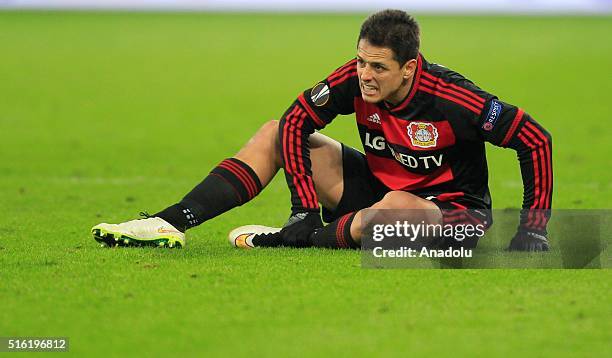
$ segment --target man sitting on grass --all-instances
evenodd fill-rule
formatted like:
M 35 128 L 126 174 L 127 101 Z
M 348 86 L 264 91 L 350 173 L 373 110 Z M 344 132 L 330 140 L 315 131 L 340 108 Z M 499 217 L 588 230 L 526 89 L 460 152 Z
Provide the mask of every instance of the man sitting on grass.
M 428 62 L 419 51 L 419 27 L 411 16 L 401 10 L 386 10 L 370 15 L 363 24 L 358 37 L 356 58 L 345 63 L 313 87 L 300 94 L 279 121 L 269 121 L 263 125 L 238 153 L 223 161 L 179 202 L 151 216 L 118 224 L 98 224 L 92 230 L 95 239 L 106 244 L 125 246 L 140 245 L 185 246 L 185 231 L 251 200 L 261 192 L 279 170 L 283 169 L 291 195 L 291 215 L 282 229 L 253 225 L 239 228 L 230 234 L 230 242 L 239 247 L 274 246 L 348 248 L 358 248 L 365 233 L 364 209 L 406 209 L 404 221 L 437 225 L 442 222 L 445 211 L 477 209 L 474 220 L 490 224 L 491 199 L 489 192 L 485 142 L 516 150 L 518 157 L 524 186 L 523 207 L 517 232 L 509 246 L 511 250 L 534 251 L 547 250 L 546 228 L 552 201 L 552 143 L 550 134 L 521 109 L 505 102 L 479 88 L 463 76 L 443 66 Z M 355 113 L 364 154 L 316 131 L 326 127 L 337 115 Z M 329 225 L 322 225 L 320 206 L 323 218 Z

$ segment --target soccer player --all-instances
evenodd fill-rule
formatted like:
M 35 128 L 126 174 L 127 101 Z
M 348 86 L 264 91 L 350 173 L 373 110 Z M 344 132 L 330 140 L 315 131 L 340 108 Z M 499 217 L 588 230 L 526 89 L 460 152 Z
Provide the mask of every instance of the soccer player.
M 522 175 L 524 194 L 519 227 L 509 246 L 510 250 L 543 251 L 548 249 L 546 226 L 550 213 L 552 194 L 552 143 L 550 134 L 527 113 L 481 89 L 465 77 L 443 66 L 427 61 L 419 51 L 419 26 L 411 16 L 401 10 L 386 10 L 370 15 L 363 24 L 358 37 L 356 58 L 345 63 L 313 87 L 300 94 L 279 121 L 268 121 L 240 151 L 213 168 L 209 175 L 179 202 L 151 216 L 118 224 L 99 224 L 92 229 L 95 239 L 108 244 L 135 245 L 184 246 L 185 231 L 252 199 L 269 183 L 279 169 L 283 169 L 291 195 L 291 216 L 282 229 L 253 226 L 240 228 L 229 234 L 233 244 L 240 247 L 271 246 L 358 248 L 365 231 L 364 209 L 418 209 L 405 211 L 412 222 L 441 223 L 444 210 L 491 209 L 485 142 L 516 151 Z M 316 131 L 330 124 L 337 114 L 355 114 L 364 154 Z M 321 219 L 320 205 L 324 220 L 330 224 L 324 226 Z

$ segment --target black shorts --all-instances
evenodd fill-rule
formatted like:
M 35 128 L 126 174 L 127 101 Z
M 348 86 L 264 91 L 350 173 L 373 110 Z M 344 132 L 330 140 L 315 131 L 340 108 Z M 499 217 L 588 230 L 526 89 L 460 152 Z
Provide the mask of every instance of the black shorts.
M 375 177 L 369 169 L 365 155 L 355 149 L 342 144 L 344 190 L 337 207 L 333 210 L 323 207 L 322 212 L 323 220 L 328 223 L 332 222 L 346 214 L 370 207 L 381 200 L 391 189 L 387 187 Z M 460 224 L 484 224 L 484 230 L 488 229 L 492 223 L 491 211 L 479 205 L 474 205 L 459 198 L 452 193 L 439 193 L 435 196 L 430 193 L 412 193 L 436 204 L 443 214 L 443 222 L 453 225 Z M 436 244 L 439 248 L 456 247 L 475 248 L 478 242 L 478 237 L 473 237 L 459 242 L 451 238 L 444 238 Z M 479 210 L 465 210 L 467 209 L 481 209 Z
M 336 208 L 333 210 L 323 207 L 322 212 L 322 217 L 325 222 L 330 223 L 348 213 L 360 210 L 371 206 L 382 199 L 391 189 L 386 186 L 373 175 L 368 166 L 365 155 L 353 148 L 342 144 L 342 155 L 344 188 L 342 196 Z M 414 194 L 422 198 L 429 200 L 435 204 L 444 212 L 466 209 L 472 209 L 471 205 L 467 204 L 455 199 L 452 195 L 444 194 L 440 194 L 436 196 L 429 194 Z

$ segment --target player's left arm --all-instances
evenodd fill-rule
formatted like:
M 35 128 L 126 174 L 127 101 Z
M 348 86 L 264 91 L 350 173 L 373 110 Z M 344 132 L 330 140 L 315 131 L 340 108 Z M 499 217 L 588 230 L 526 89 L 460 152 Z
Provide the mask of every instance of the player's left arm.
M 547 230 L 547 224 L 550 218 L 552 203 L 553 181 L 552 138 L 549 132 L 545 129 L 530 115 L 522 109 L 494 98 L 490 98 L 485 104 L 476 124 L 479 131 L 486 141 L 501 147 L 514 149 L 517 153 L 521 171 L 524 191 L 520 222 L 517 232 L 509 246 L 509 250 L 532 251 L 548 251 Z

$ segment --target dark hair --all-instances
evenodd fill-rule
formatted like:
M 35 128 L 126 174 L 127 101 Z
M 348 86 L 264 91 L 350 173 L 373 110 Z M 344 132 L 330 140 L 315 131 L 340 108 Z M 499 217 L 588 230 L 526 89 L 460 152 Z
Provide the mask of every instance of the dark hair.
M 394 58 L 400 65 L 404 65 L 409 59 L 416 59 L 418 55 L 420 42 L 419 38 L 420 32 L 418 24 L 414 18 L 404 11 L 387 9 L 370 15 L 361 26 L 358 41 L 364 39 L 374 46 L 390 48 L 394 54 Z

